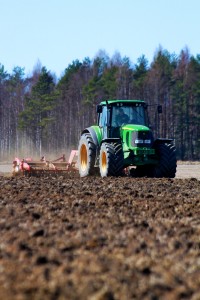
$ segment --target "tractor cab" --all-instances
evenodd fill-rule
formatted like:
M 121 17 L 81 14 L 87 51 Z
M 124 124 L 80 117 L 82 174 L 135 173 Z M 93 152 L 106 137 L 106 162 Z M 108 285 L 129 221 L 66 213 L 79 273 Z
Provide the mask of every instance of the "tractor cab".
M 143 101 L 129 100 L 114 100 L 116 101 L 103 102 L 97 106 L 98 120 L 98 125 L 101 130 L 103 139 L 110 138 L 121 138 L 121 133 L 123 126 L 128 125 L 139 125 L 148 126 L 148 121 L 147 114 L 146 110 L 147 106 Z

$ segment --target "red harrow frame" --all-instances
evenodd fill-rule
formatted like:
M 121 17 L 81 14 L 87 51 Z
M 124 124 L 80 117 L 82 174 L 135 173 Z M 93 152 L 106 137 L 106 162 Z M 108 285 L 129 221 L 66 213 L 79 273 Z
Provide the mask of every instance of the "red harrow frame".
M 28 158 L 20 160 L 19 158 L 15 158 L 13 162 L 13 175 L 19 175 L 17 174 L 27 175 L 31 175 L 52 174 L 61 174 L 69 172 L 73 173 L 78 171 L 77 164 L 77 159 L 75 159 L 78 155 L 78 151 L 76 150 L 72 150 L 69 157 L 68 161 L 67 162 L 64 154 L 60 157 L 54 160 L 46 160 L 45 156 L 43 156 L 39 161 L 35 161 L 31 159 L 33 158 Z

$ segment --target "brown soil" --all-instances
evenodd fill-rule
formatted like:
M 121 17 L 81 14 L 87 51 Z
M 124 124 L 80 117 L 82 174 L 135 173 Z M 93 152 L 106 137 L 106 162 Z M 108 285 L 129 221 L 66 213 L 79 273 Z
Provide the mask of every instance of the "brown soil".
M 78 178 L 65 178 L 61 177 L 51 178 L 0 177 L 0 299 L 73 299 L 106 300 L 117 299 L 121 300 L 134 299 L 200 299 L 200 181 L 194 178 L 186 179 L 111 178 L 90 177 L 82 179 Z

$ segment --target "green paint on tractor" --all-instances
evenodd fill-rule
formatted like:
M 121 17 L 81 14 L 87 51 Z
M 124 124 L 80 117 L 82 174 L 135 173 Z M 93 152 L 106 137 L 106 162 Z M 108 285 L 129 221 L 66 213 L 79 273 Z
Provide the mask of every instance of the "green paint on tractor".
M 97 107 L 97 125 L 93 125 L 83 130 L 79 143 L 78 156 L 78 162 L 79 172 L 82 177 L 99 173 L 102 177 L 109 176 L 121 176 L 128 173 L 133 176 L 167 177 L 174 178 L 176 171 L 176 151 L 173 143 L 173 139 L 163 138 L 155 138 L 149 124 L 148 111 L 148 106 L 143 100 L 107 100 L 100 103 Z M 161 107 L 157 105 L 157 114 L 162 112 Z

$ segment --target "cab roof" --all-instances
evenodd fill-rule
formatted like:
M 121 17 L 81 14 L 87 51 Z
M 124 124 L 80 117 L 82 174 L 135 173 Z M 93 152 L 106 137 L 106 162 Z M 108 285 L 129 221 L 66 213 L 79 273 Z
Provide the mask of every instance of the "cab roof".
M 146 103 L 142 100 L 113 100 L 109 99 L 111 100 L 107 100 L 108 104 L 123 103 L 123 104 L 128 103 L 126 104 L 137 103 Z M 106 101 L 103 101 L 99 104 L 103 105 L 106 105 Z

